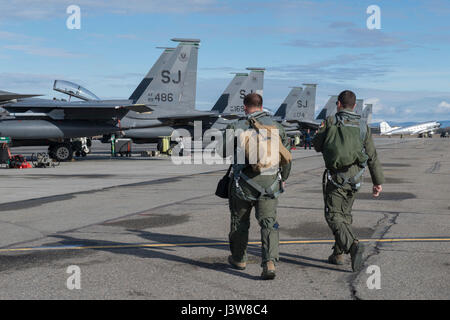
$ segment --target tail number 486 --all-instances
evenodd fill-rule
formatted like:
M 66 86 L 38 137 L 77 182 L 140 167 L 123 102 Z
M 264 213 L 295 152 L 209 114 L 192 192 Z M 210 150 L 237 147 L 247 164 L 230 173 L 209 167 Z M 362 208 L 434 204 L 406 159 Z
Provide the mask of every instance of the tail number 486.
M 157 93 L 154 98 L 153 100 L 155 101 L 162 102 L 167 102 L 165 101 L 172 102 L 173 100 L 173 94 L 171 93 Z

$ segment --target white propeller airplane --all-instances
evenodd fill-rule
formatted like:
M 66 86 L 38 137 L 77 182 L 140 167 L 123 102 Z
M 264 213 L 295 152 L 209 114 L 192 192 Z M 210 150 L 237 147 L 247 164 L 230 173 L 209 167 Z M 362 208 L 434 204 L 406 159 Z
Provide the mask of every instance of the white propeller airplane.
M 441 125 L 439 122 L 433 121 L 422 123 L 415 125 L 404 127 L 397 127 L 391 128 L 387 122 L 384 121 L 380 123 L 380 131 L 381 135 L 408 135 L 406 134 L 412 135 L 419 134 L 417 135 L 424 134 L 433 134 L 434 130 L 438 129 Z

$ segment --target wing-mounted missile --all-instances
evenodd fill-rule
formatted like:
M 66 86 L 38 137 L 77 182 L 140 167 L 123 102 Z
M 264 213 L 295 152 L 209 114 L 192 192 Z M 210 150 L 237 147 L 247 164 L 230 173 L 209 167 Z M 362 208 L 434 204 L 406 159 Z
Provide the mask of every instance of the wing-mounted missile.
M 29 119 L 36 119 L 49 118 L 53 120 L 63 120 L 65 119 L 65 115 L 63 110 L 55 109 L 48 112 L 34 112 L 30 110 L 26 112 L 16 112 L 8 113 L 8 116 L 14 119 L 22 120 Z

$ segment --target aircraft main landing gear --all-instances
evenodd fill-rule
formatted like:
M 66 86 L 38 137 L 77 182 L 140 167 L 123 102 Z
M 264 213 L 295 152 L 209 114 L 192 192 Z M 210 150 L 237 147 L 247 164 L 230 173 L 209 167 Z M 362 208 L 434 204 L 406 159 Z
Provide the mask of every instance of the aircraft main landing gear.
M 60 162 L 63 162 L 72 160 L 73 156 L 73 151 L 71 143 L 65 142 L 67 143 L 60 143 L 53 145 L 50 146 L 48 152 L 50 157 Z

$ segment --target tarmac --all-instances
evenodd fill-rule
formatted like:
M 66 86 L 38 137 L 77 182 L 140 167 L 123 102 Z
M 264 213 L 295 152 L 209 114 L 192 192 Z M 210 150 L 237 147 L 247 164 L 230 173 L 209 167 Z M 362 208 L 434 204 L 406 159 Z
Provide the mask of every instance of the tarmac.
M 214 193 L 218 180 L 224 175 L 227 165 L 190 164 L 177 166 L 167 157 L 148 158 L 135 154 L 130 158 L 110 158 L 107 145 L 94 144 L 92 155 L 48 169 L 0 169 L 0 299 L 233 299 L 240 300 L 289 299 L 450 299 L 450 139 L 421 139 L 375 138 L 377 149 L 383 165 L 386 180 L 381 197 L 372 198 L 370 174 L 366 171 L 364 183 L 353 208 L 354 230 L 366 247 L 364 269 L 357 273 L 351 272 L 350 257 L 342 267 L 327 263 L 334 239 L 324 219 L 321 179 L 324 168 L 321 155 L 312 150 L 293 150 L 294 160 L 286 191 L 280 198 L 278 213 L 280 228 L 280 259 L 275 280 L 269 281 L 261 280 L 259 227 L 253 214 L 251 222 L 248 265 L 245 271 L 233 270 L 227 262 L 228 249 L 229 214 L 227 201 L 216 197 Z M 77 266 L 80 273 L 80 288 L 69 289 L 73 279 L 70 266 Z M 46 148 L 16 148 L 12 152 L 28 155 Z M 373 270 L 379 270 L 379 282 L 375 281 Z M 153 146 L 138 146 L 144 149 Z

